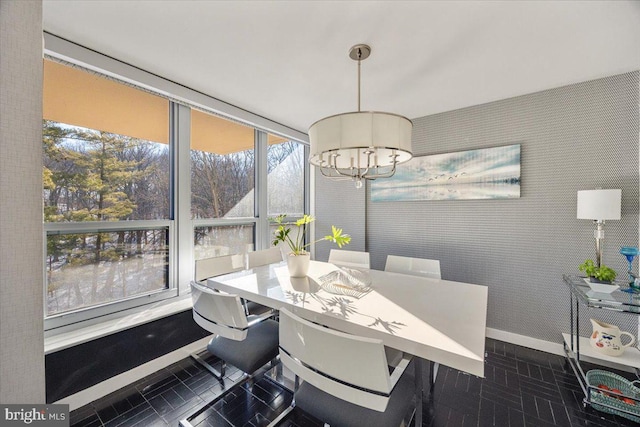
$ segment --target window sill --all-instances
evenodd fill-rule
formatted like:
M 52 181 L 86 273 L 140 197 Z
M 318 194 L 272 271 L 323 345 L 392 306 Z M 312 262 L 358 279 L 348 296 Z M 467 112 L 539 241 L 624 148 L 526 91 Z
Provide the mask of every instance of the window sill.
M 62 331 L 56 330 L 45 332 L 44 346 L 46 355 L 115 333 L 184 311 L 191 309 L 192 305 L 191 297 L 188 295 L 166 300 L 156 303 L 138 307 L 115 314 L 104 320 L 78 328 L 76 324 L 73 330 Z

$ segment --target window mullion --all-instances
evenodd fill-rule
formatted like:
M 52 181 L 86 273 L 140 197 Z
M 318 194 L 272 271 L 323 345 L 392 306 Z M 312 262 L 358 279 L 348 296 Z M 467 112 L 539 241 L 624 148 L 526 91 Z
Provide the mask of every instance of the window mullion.
M 268 173 L 267 158 L 268 152 L 267 133 L 259 130 L 255 130 L 255 182 L 254 186 L 255 192 L 255 203 L 257 223 L 256 232 L 256 250 L 269 248 L 270 244 L 268 212 L 268 190 L 267 186 L 268 180 Z
M 171 103 L 171 113 L 170 117 L 171 127 L 171 139 L 173 159 L 172 217 L 176 225 L 177 235 L 172 237 L 175 244 L 173 263 L 176 267 L 173 278 L 179 294 L 189 291 L 189 283 L 193 276 L 193 227 L 191 221 L 191 189 L 190 162 L 191 116 L 190 108 L 176 103 Z

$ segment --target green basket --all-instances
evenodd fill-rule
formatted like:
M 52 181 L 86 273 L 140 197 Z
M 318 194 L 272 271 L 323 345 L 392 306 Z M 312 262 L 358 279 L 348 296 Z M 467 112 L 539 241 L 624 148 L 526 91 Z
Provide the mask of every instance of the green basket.
M 590 397 L 591 406 L 595 409 L 604 412 L 617 415 L 631 420 L 640 423 L 640 389 L 633 384 L 639 381 L 632 382 L 621 376 L 614 373 L 602 370 L 589 370 L 586 375 L 587 386 L 591 387 L 590 393 Z M 600 384 L 605 385 L 611 389 L 616 389 L 621 390 L 622 394 L 630 398 L 636 399 L 635 405 L 626 403 L 619 399 L 613 394 L 608 395 L 598 389 Z M 604 404 L 609 406 L 602 406 Z

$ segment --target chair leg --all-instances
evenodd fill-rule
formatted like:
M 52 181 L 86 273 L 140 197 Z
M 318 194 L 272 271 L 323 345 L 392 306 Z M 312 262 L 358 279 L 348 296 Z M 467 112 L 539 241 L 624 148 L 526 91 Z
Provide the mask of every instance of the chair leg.
M 250 377 L 245 383 L 250 393 L 251 392 L 252 394 L 253 390 L 253 387 L 255 382 L 253 377 Z
M 218 381 L 222 381 L 225 373 L 225 364 L 223 360 L 222 367 L 220 372 L 214 369 L 210 364 L 205 361 L 196 353 L 192 353 L 190 356 L 200 365 L 205 369 L 211 373 Z
M 237 382 L 227 390 L 223 392 L 210 402 L 204 403 L 193 413 L 186 418 L 179 420 L 179 427 L 196 427 L 189 421 L 196 417 L 212 405 L 223 398 L 234 389 L 238 388 L 249 381 L 253 381 L 254 375 L 250 375 L 245 373 L 243 377 Z
M 430 371 L 429 375 L 430 383 L 430 388 L 433 389 L 436 379 L 439 366 L 439 363 L 434 362 L 430 360 Z
M 295 374 L 294 381 L 294 393 L 292 401 L 289 407 L 284 411 L 270 423 L 266 427 L 275 427 L 281 422 L 292 412 L 295 407 L 295 394 L 299 387 L 299 377 Z
M 279 358 L 278 356 L 276 357 L 270 361 L 270 369 L 269 371 L 271 380 L 275 382 L 279 382 L 278 381 L 279 376 L 282 376 L 282 366 L 279 362 Z
M 292 404 L 286 409 L 275 419 L 270 423 L 269 423 L 267 427 L 274 427 L 276 426 L 280 423 L 292 412 L 295 407 L 295 405 L 293 401 Z
M 221 383 L 224 391 L 209 402 L 202 403 L 199 408 L 185 418 L 179 421 L 179 427 L 195 427 L 190 421 L 201 414 L 233 390 L 248 382 L 253 382 L 255 378 L 263 377 L 267 378 L 264 375 L 267 370 L 266 366 L 259 369 L 255 372 L 249 374 L 245 372 L 241 378 L 229 388 L 225 390 L 225 384 L 223 378 L 226 367 L 226 362 L 222 360 L 221 374 L 216 371 L 196 354 L 192 354 L 191 356 L 206 369 L 212 373 Z

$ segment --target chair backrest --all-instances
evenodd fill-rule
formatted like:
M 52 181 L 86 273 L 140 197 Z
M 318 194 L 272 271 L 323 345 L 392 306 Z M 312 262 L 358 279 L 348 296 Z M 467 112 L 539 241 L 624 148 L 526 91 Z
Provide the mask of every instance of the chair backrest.
M 281 362 L 297 376 L 321 390 L 346 401 L 381 412 L 386 409 L 392 387 L 384 347 L 381 340 L 350 335 L 311 323 L 293 314 L 285 309 L 281 309 L 279 318 L 280 352 Z
M 195 281 L 199 282 L 208 278 L 240 270 L 244 268 L 244 256 L 239 254 L 233 254 L 235 255 L 230 255 L 200 259 L 195 261 Z
M 340 267 L 349 267 L 369 269 L 370 267 L 370 255 L 368 252 L 352 251 L 333 249 L 331 248 L 328 262 Z
M 236 295 L 221 293 L 199 284 L 195 282 L 191 282 L 191 293 L 193 305 L 193 318 L 196 323 L 208 331 L 229 339 L 241 341 L 246 338 L 248 329 L 248 322 L 244 310 L 241 305 L 240 298 Z
M 248 259 L 248 268 L 280 262 L 282 261 L 282 253 L 279 247 L 272 247 L 272 248 L 250 252 L 247 253 Z
M 385 271 L 401 273 L 418 276 L 441 279 L 440 261 L 436 260 L 398 256 L 392 255 L 388 255 L 386 260 Z

